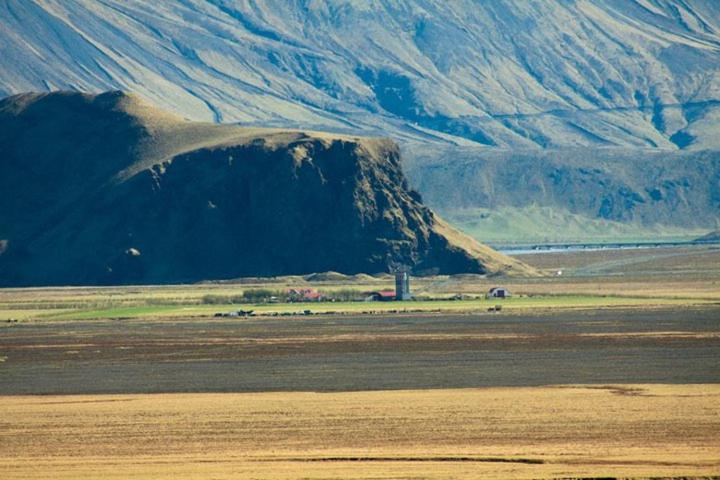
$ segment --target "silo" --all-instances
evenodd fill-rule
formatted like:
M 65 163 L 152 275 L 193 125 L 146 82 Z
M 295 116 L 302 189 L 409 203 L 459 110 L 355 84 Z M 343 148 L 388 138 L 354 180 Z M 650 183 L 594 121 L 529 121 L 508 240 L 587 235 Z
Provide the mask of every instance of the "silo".
M 395 284 L 396 300 L 409 300 L 412 298 L 410 292 L 410 279 L 408 270 L 403 268 L 395 271 Z

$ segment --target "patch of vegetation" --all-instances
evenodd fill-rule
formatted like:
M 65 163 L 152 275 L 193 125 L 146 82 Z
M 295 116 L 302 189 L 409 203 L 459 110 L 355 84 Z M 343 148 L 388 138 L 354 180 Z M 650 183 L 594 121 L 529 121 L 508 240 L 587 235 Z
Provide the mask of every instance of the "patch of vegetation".
M 284 294 L 282 291 L 262 288 L 247 290 L 238 295 L 222 295 L 212 294 L 204 295 L 201 300 L 202 304 L 208 305 L 258 303 L 267 303 L 271 301 L 283 298 Z
M 364 300 L 366 296 L 362 291 L 355 289 L 347 288 L 343 288 L 345 289 L 340 289 L 327 292 L 327 298 L 331 300 L 336 301 L 347 302 L 360 301 Z
M 210 294 L 202 296 L 201 303 L 207 305 L 230 304 L 236 304 L 244 302 L 244 295 L 223 295 Z

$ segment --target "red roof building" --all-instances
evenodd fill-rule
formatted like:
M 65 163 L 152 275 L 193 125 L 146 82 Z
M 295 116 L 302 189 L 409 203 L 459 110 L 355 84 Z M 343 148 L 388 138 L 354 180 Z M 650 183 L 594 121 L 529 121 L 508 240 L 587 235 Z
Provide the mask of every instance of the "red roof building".
M 303 288 L 299 289 L 289 289 L 285 292 L 288 296 L 288 301 L 294 302 L 311 301 L 320 301 L 324 299 L 324 296 L 319 292 L 311 288 Z
M 396 292 L 393 290 L 384 290 L 382 291 L 366 292 L 367 298 L 365 299 L 372 301 L 392 301 L 396 299 Z

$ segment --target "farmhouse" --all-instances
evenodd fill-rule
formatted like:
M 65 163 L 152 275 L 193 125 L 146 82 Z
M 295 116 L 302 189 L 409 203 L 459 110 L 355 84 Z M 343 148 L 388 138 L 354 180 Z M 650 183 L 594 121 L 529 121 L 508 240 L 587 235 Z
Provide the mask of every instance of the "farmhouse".
M 293 288 L 286 291 L 289 302 L 297 302 L 318 301 L 322 301 L 325 297 L 320 293 L 313 289 L 309 288 L 301 288 L 299 289 Z
M 512 296 L 511 292 L 504 287 L 492 287 L 488 292 L 487 297 L 490 298 L 508 298 Z

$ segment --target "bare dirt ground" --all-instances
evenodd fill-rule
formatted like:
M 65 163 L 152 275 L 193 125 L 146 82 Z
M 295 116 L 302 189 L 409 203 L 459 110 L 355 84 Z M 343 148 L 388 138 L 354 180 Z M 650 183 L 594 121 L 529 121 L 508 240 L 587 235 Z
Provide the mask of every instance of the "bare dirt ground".
M 620 275 L 633 277 L 674 276 L 681 275 L 686 278 L 704 278 L 717 277 L 720 273 L 720 245 L 697 245 L 686 247 L 669 247 L 626 249 L 616 249 L 558 252 L 544 252 L 514 255 L 514 257 L 534 267 L 551 273 L 560 270 L 574 277 L 589 276 L 616 276 Z
M 4 394 L 314 391 L 323 391 L 522 386 L 574 383 L 720 383 L 720 306 L 585 310 L 527 314 L 415 314 L 224 319 L 125 320 L 21 323 L 4 328 L 0 337 L 0 391 Z
M 570 386 L 321 393 L 193 394 L 62 396 L 15 396 L 2 398 L 0 470 L 3 479 L 53 478 L 58 479 L 97 478 L 149 479 L 164 478 L 346 479 L 585 478 L 644 477 L 707 478 L 720 474 L 720 385 L 574 385 Z

